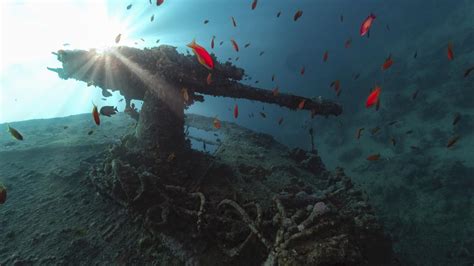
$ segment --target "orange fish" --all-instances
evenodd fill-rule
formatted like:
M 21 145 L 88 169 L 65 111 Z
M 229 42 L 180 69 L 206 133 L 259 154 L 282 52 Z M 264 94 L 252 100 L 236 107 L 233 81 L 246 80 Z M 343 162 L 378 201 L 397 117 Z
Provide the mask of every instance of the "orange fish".
M 372 24 L 376 17 L 375 15 L 371 13 L 363 22 L 361 25 L 360 30 L 360 36 L 363 36 L 368 33 L 369 30 L 372 25 Z
M 207 69 L 212 70 L 214 67 L 214 63 L 212 58 L 205 48 L 204 48 L 196 43 L 194 38 L 193 41 L 189 44 L 187 46 L 192 49 L 193 53 L 195 54 L 200 64 L 207 68 Z
M 382 70 L 385 70 L 391 67 L 393 63 L 393 59 L 392 61 L 391 53 L 388 58 L 387 58 L 382 66 Z
M 392 137 L 391 136 L 390 141 L 394 147 L 396 145 L 396 141 L 394 137 Z
M 345 48 L 350 48 L 352 42 L 352 38 L 348 38 L 350 39 L 346 40 L 345 44 Z
M 96 125 L 100 125 L 100 121 L 99 114 L 97 107 L 94 103 L 93 105 L 94 105 L 92 112 L 93 118 L 96 124 Z
M 338 80 L 333 81 L 330 85 L 330 87 L 334 87 L 334 89 L 337 93 L 340 89 L 340 81 Z
M 380 127 L 378 126 L 374 127 L 376 128 L 371 129 L 371 134 L 373 135 L 377 134 L 378 131 L 379 133 Z
M 8 131 L 12 136 L 13 137 L 18 140 L 20 140 L 20 141 L 24 139 L 24 138 L 20 132 L 14 128 L 10 127 L 10 125 L 7 125 Z
M 255 8 L 256 8 L 258 0 L 254 0 L 251 7 L 253 11 Z
M 234 118 L 237 118 L 239 114 L 238 106 L 239 105 L 235 104 L 234 109 Z
M 238 52 L 239 52 L 239 48 L 237 42 L 233 39 L 231 39 L 231 42 L 233 46 L 235 51 Z
M 453 50 L 452 43 L 449 43 L 448 46 L 447 52 L 448 60 L 450 60 L 450 61 L 454 59 L 454 55 Z
M 305 71 L 305 67 L 303 66 L 300 71 L 300 74 L 303 75 L 304 75 Z
M 359 128 L 357 131 L 356 138 L 359 139 L 360 139 L 360 138 L 362 134 L 362 131 L 366 128 L 361 127 L 363 128 Z
M 283 121 L 283 117 L 281 117 L 278 121 L 278 125 L 281 125 Z
M 156 2 L 157 6 L 161 6 L 159 5 L 163 4 L 164 0 L 157 0 Z
M 376 86 L 374 90 L 370 93 L 366 101 L 366 108 L 372 107 L 372 106 L 378 102 L 380 93 L 381 92 L 381 88 L 377 86 Z
M 367 160 L 370 161 L 376 161 L 380 159 L 381 156 L 378 152 L 377 154 L 373 154 L 367 157 Z
M 459 140 L 460 136 L 455 136 L 453 137 L 448 141 L 447 148 L 450 148 L 451 147 Z
M 119 43 L 121 38 L 121 34 L 118 34 L 115 39 L 115 43 Z
M 213 122 L 213 124 L 216 129 L 220 129 L 221 128 L 221 124 L 220 120 L 216 117 Z
M 296 21 L 302 16 L 303 12 L 304 11 L 299 10 L 295 13 L 294 17 L 294 21 Z
M 323 62 L 326 62 L 328 59 L 328 51 L 326 50 L 323 56 Z
M 181 91 L 183 98 L 186 104 L 189 100 L 189 96 L 188 92 L 186 88 L 183 88 Z
M 280 88 L 276 87 L 272 90 L 273 97 L 274 95 L 275 97 L 279 95 L 279 89 Z
M 234 17 L 233 16 L 231 17 L 232 21 L 234 27 L 237 27 L 237 25 Z
M 467 69 L 464 74 L 464 78 L 466 78 L 474 69 L 474 67 L 471 67 Z
M 206 80 L 208 85 L 210 85 L 212 82 L 212 73 L 209 73 Z
M 302 100 L 301 101 L 298 105 L 298 109 L 303 109 L 305 104 L 305 101 L 307 100 L 304 99 Z
M 214 44 L 215 36 L 213 36 L 211 40 L 211 49 L 214 49 Z
M 175 153 L 173 151 L 172 154 L 171 152 L 167 158 L 167 162 L 169 163 L 173 161 L 176 157 Z

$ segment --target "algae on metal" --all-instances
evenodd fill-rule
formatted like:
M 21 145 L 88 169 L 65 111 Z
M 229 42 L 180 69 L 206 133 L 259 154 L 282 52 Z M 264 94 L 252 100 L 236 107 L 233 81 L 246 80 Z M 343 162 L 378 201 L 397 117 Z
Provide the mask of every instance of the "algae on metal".
M 313 115 L 339 115 L 343 109 L 337 104 L 320 98 L 315 100 L 287 94 L 273 95 L 272 91 L 255 88 L 239 83 L 245 72 L 229 63 L 217 63 L 212 73 L 213 81 L 210 86 L 206 82 L 208 71 L 197 63 L 194 57 L 180 54 L 172 46 L 161 46 L 156 48 L 142 50 L 126 47 L 113 48 L 101 54 L 92 51 L 58 51 L 57 55 L 64 68 L 54 69 L 62 79 L 72 78 L 94 84 L 103 89 L 118 90 L 125 98 L 128 109 L 132 98 L 144 101 L 135 132 L 124 137 L 121 142 L 110 148 L 102 163 L 94 166 L 89 173 L 90 180 L 100 192 L 124 206 L 156 237 L 168 239 L 169 247 L 189 263 L 207 264 L 212 263 L 284 265 L 394 264 L 390 241 L 384 234 L 362 192 L 355 188 L 350 179 L 339 169 L 335 174 L 326 170 L 316 151 L 308 153 L 302 150 L 287 151 L 286 147 L 274 141 L 272 137 L 255 133 L 225 122 L 220 130 L 226 136 L 212 156 L 190 149 L 190 142 L 184 131 L 184 107 L 194 101 L 205 101 L 201 94 L 250 99 L 296 109 L 301 101 L 305 101 L 303 109 L 310 110 Z M 188 123 L 211 132 L 212 119 L 189 115 Z M 180 93 L 183 87 L 188 89 L 192 101 L 185 103 Z

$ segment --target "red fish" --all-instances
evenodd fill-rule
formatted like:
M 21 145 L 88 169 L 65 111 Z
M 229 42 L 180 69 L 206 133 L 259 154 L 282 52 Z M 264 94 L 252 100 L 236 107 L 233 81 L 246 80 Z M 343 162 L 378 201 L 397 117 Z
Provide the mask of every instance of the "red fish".
M 370 161 L 376 161 L 380 159 L 381 157 L 381 156 L 378 152 L 377 154 L 373 154 L 367 157 L 367 160 Z
M 376 17 L 375 15 L 371 13 L 363 22 L 361 25 L 360 30 L 360 36 L 363 36 L 368 33 L 372 24 Z
M 212 82 L 212 73 L 209 73 L 206 80 L 206 81 L 209 86 Z
M 323 62 L 326 62 L 328 59 L 328 51 L 326 50 L 323 56 Z
M 370 108 L 371 107 L 379 101 L 379 97 L 381 90 L 381 88 L 377 86 L 375 88 L 369 95 L 366 102 L 366 108 Z
M 391 53 L 388 58 L 387 58 L 382 66 L 382 70 L 385 70 L 391 67 L 393 63 L 393 59 L 392 61 Z
M 214 49 L 214 44 L 215 36 L 213 36 L 211 40 L 211 49 Z
M 237 118 L 239 114 L 238 106 L 239 105 L 235 104 L 234 109 L 234 118 Z
M 0 204 L 4 204 L 6 202 L 7 196 L 7 191 L 5 187 L 0 183 Z
M 213 122 L 213 124 L 216 129 L 220 129 L 221 128 L 221 124 L 220 120 L 216 117 Z
M 94 106 L 92 111 L 92 115 L 94 120 L 96 124 L 96 125 L 100 125 L 100 119 L 98 110 L 96 105 L 94 104 L 93 104 Z
M 299 10 L 295 13 L 294 17 L 294 21 L 296 21 L 302 16 L 303 12 L 304 11 Z
M 0 185 L 0 204 L 6 203 L 5 202 L 7 199 L 7 189 L 1 182 Z
M 238 52 L 239 52 L 239 48 L 237 42 L 233 39 L 231 39 L 231 42 L 233 46 L 235 51 Z
M 350 39 L 346 40 L 345 44 L 345 48 L 350 48 L 352 42 L 352 38 L 348 38 Z
M 205 48 L 204 48 L 196 43 L 194 39 L 191 43 L 187 45 L 187 46 L 191 48 L 193 52 L 196 56 L 200 64 L 207 68 L 207 69 L 212 70 L 214 67 L 214 63 L 212 58 Z
M 300 74 L 303 75 L 304 75 L 305 71 L 305 67 L 303 66 L 300 71 Z
M 466 78 L 474 69 L 474 67 L 471 67 L 467 69 L 464 74 L 464 78 Z
M 452 43 L 449 43 L 448 46 L 447 52 L 448 60 L 450 60 L 450 61 L 454 59 L 454 56 Z
M 161 6 L 159 5 L 163 4 L 164 0 L 157 0 L 156 2 L 157 6 Z
M 448 148 L 452 147 L 459 139 L 461 137 L 457 135 L 457 136 L 452 137 L 448 142 L 447 147 Z
M 275 87 L 272 91 L 273 96 L 278 96 L 279 94 L 279 88 L 277 87 Z
M 330 85 L 330 87 L 334 87 L 334 89 L 337 93 L 340 89 L 340 81 L 338 80 L 333 81 Z
M 252 7 L 252 11 L 253 10 L 256 8 L 258 0 L 254 0 L 251 7 Z
M 231 17 L 232 21 L 234 27 L 237 27 L 236 21 L 235 20 L 233 16 Z
M 298 109 L 303 109 L 305 104 L 305 101 L 307 100 L 304 99 L 302 100 L 301 101 L 298 105 Z

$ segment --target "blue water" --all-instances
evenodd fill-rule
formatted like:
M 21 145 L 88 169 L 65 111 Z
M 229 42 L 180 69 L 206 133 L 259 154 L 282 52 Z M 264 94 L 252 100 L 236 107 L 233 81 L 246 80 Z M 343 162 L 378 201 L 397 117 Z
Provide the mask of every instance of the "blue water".
M 125 31 L 121 44 L 141 48 L 156 46 L 156 42 L 176 46 L 179 52 L 186 53 L 186 45 L 194 39 L 224 62 L 229 59 L 253 78 L 243 82 L 256 87 L 270 89 L 278 86 L 281 92 L 305 96 L 310 98 L 319 96 L 339 102 L 345 111 L 338 117 L 318 117 L 311 119 L 308 111 L 293 111 L 273 105 L 218 97 L 206 97 L 205 102 L 195 104 L 185 111 L 230 121 L 259 132 L 271 134 L 277 140 L 291 147 L 310 148 L 309 128 L 314 127 L 316 148 L 329 169 L 341 166 L 368 194 L 388 232 L 395 240 L 394 248 L 405 265 L 432 265 L 437 261 L 442 265 L 457 265 L 474 262 L 474 189 L 474 136 L 474 72 L 464 79 L 464 71 L 474 65 L 474 2 L 470 0 L 409 0 L 387 1 L 365 0 L 259 0 L 256 10 L 251 10 L 251 0 L 167 0 L 159 7 L 146 1 L 20 1 L 2 0 L 1 49 L 2 59 L 0 83 L 0 123 L 42 118 L 51 118 L 91 112 L 91 102 L 115 105 L 122 111 L 125 105 L 118 93 L 102 102 L 101 89 L 73 80 L 62 81 L 45 67 L 60 67 L 52 52 L 61 49 L 107 48 L 115 45 L 114 36 Z M 380 111 L 365 108 L 365 99 L 376 84 L 382 87 Z M 359 35 L 359 26 L 370 13 L 377 15 L 368 37 Z M 328 84 L 340 79 L 342 92 L 339 98 Z M 391 53 L 394 65 L 384 72 L 380 66 Z M 462 135 L 453 149 L 445 148 L 448 141 L 453 135 Z M 365 158 L 374 152 L 383 155 L 380 162 L 368 162 Z M 455 59 L 450 62 L 447 57 L 448 43 L 453 43 Z M 231 37 L 239 43 L 240 51 L 235 53 L 230 42 Z M 361 140 L 355 139 L 356 129 L 366 127 Z M 455 113 L 461 113 L 461 121 L 454 127 L 452 122 Z M 297 10 L 303 10 L 303 16 L 295 22 L 292 17 Z M 238 103 L 240 114 L 236 120 L 233 116 L 233 106 Z M 430 185 L 441 181 L 441 189 L 431 190 Z M 379 133 L 372 135 L 369 130 L 377 126 L 381 128 Z M 193 148 L 200 149 L 202 142 L 192 140 Z M 353 41 L 350 49 L 343 46 L 350 37 Z M 210 48 L 211 37 L 216 36 L 214 49 Z M 325 50 L 329 53 L 328 62 L 322 60 Z M 209 144 L 206 148 L 211 154 L 216 148 Z M 283 116 L 285 121 L 280 127 L 276 121 Z M 263 110 L 268 116 L 264 119 L 257 114 Z M 236 19 L 237 27 L 232 26 L 231 15 Z M 394 147 L 390 141 L 392 137 L 398 142 Z M 412 100 L 412 94 L 418 90 L 417 98 Z M 304 65 L 306 74 L 301 75 L 300 70 Z M 392 126 L 386 125 L 394 120 L 399 121 Z M 354 74 L 361 74 L 355 81 Z M 134 101 L 140 109 L 140 101 Z

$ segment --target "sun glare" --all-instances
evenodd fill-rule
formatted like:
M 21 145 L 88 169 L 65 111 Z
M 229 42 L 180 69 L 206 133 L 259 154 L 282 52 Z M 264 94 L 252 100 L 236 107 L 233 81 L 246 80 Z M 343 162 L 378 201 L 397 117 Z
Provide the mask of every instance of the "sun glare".
M 80 34 L 81 38 L 75 41 L 75 45 L 83 49 L 94 48 L 100 51 L 116 45 L 115 39 L 118 34 L 121 34 L 121 40 L 119 44 L 122 45 L 127 43 L 128 31 L 127 22 L 122 20 L 118 17 L 111 17 L 107 10 L 107 6 L 105 4 L 96 6 L 100 7 L 88 13 L 86 25 L 82 26 L 86 29 L 83 34 Z

